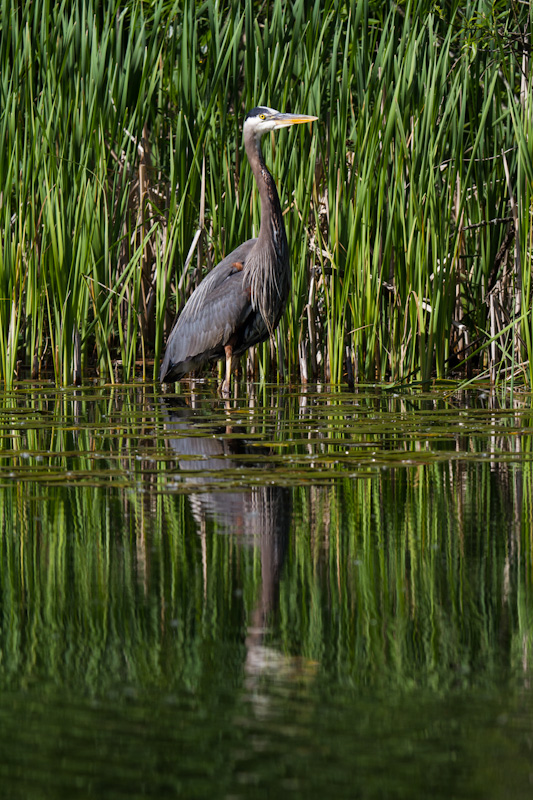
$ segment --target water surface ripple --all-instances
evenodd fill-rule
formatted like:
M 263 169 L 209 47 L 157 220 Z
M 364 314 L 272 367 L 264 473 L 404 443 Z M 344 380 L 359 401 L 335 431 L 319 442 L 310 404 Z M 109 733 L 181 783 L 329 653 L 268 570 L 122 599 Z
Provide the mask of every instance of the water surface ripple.
M 533 415 L 530 396 L 515 396 L 513 403 L 489 393 L 450 394 L 449 388 L 426 393 L 367 387 L 353 393 L 328 392 L 317 387 L 248 387 L 246 394 L 222 402 L 210 383 L 199 383 L 172 396 L 145 385 L 57 390 L 45 384 L 5 394 L 0 403 L 0 788 L 10 798 L 264 797 L 465 798 L 530 797 L 533 776 L 532 655 L 533 589 L 532 485 Z

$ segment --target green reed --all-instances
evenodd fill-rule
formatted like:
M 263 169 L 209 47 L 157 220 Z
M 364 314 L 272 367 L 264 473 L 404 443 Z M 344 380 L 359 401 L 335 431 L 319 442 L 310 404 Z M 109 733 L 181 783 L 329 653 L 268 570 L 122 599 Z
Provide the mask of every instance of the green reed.
M 307 130 L 285 132 L 264 144 L 266 157 L 278 184 L 290 246 L 293 291 L 277 338 L 250 355 L 246 368 L 271 380 L 275 374 L 299 380 L 421 380 L 453 374 L 483 374 L 495 380 L 530 380 L 531 329 L 530 270 L 531 250 L 530 191 L 531 66 L 525 42 L 531 31 L 528 5 L 457 1 L 445 6 L 415 1 L 390 9 L 367 0 L 259 4 L 251 0 L 103 3 L 98 0 L 79 0 L 75 3 L 24 2 L 15 8 L 3 0 L 0 17 L 0 133 L 4 146 L 0 153 L 0 374 L 8 388 L 14 379 L 53 371 L 57 382 L 65 385 L 95 372 L 110 380 L 129 380 L 136 372 L 153 378 L 174 317 L 206 271 L 238 244 L 259 230 L 260 205 L 242 147 L 242 121 L 246 110 L 260 103 L 319 115 L 320 121 Z

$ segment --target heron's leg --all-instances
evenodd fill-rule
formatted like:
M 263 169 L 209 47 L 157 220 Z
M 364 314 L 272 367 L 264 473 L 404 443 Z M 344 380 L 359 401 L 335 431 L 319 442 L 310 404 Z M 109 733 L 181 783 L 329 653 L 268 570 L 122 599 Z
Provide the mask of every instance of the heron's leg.
M 221 392 L 224 397 L 228 397 L 230 393 L 230 386 L 231 376 L 233 357 L 233 346 L 229 344 L 225 346 L 226 366 L 226 375 L 221 388 Z

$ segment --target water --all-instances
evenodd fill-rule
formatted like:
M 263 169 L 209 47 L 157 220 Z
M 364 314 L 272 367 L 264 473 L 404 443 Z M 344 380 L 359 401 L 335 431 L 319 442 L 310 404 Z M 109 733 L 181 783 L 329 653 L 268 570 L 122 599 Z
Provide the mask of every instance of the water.
M 355 394 L 270 388 L 223 403 L 209 384 L 173 398 L 143 386 L 56 391 L 46 386 L 5 396 L 0 407 L 0 788 L 3 798 L 281 797 L 392 798 L 530 798 L 533 780 L 532 653 L 533 649 L 532 398 L 519 396 L 511 407 L 489 394 L 452 395 L 447 389 L 428 394 L 366 389 Z

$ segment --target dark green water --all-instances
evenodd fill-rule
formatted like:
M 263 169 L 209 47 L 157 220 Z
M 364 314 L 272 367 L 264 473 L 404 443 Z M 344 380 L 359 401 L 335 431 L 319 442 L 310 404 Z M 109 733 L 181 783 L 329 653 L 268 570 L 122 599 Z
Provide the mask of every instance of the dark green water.
M 489 395 L 399 394 L 372 389 L 353 394 L 271 389 L 224 404 L 208 384 L 198 394 L 164 398 L 151 387 L 85 387 L 82 391 L 24 390 L 2 397 L 0 414 L 0 796 L 8 798 L 481 798 L 530 798 L 533 791 L 533 556 L 532 482 L 533 416 L 530 397 L 518 397 L 511 408 Z

